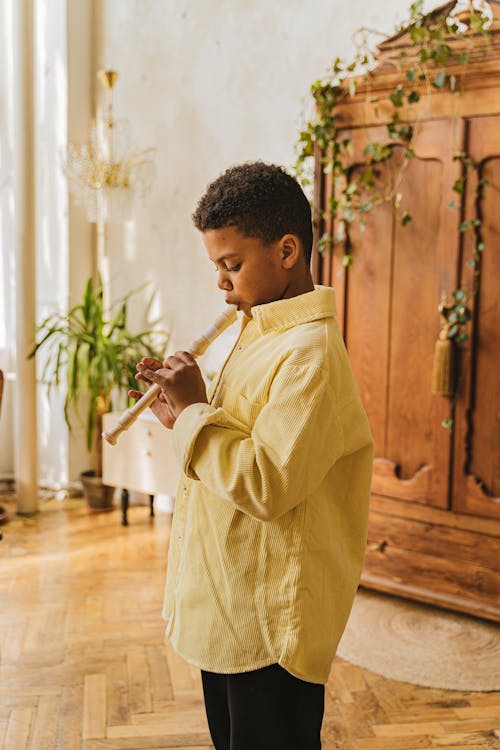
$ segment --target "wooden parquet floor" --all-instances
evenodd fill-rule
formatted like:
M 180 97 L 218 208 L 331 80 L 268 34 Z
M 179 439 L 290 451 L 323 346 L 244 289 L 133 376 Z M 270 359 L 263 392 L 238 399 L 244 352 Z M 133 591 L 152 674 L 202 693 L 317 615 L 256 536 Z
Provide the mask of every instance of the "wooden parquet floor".
M 175 748 L 186 750 L 207 750 L 212 747 L 204 710 L 199 670 L 189 665 L 176 655 L 164 637 L 161 610 L 171 516 L 160 514 L 151 522 L 146 507 L 131 507 L 129 528 L 121 528 L 119 513 L 90 514 L 83 500 L 47 501 L 33 520 L 16 517 L 2 528 L 4 537 L 0 544 L 0 750 L 141 750 Z M 336 658 L 327 687 L 322 750 L 384 750 L 500 748 L 500 693 L 468 693 L 422 688 L 384 678 Z

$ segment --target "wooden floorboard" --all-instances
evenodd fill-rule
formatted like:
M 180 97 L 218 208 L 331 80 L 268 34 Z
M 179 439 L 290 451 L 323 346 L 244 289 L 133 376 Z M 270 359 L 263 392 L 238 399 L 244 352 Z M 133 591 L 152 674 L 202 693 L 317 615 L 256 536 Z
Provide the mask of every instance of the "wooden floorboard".
M 95 514 L 88 511 L 83 500 L 45 502 L 35 519 L 15 517 L 3 527 L 4 537 L 0 544 L 0 750 L 209 750 L 212 746 L 204 709 L 199 670 L 182 660 L 164 637 L 161 611 L 171 516 L 160 514 L 151 521 L 146 507 L 131 507 L 129 528 L 122 528 L 118 512 Z M 390 680 L 336 658 L 326 688 L 326 704 L 322 735 L 323 750 L 416 750 L 423 747 L 444 750 L 500 749 L 500 694 L 435 690 Z

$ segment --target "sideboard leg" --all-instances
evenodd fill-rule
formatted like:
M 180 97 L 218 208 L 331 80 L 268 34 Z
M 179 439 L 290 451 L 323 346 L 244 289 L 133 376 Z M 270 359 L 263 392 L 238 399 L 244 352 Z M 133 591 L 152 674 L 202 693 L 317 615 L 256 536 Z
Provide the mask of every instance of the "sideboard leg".
M 122 489 L 121 497 L 122 517 L 122 522 L 121 522 L 123 526 L 129 526 L 128 522 L 127 513 L 129 505 L 129 491 L 126 489 Z
M 154 517 L 155 516 L 154 511 L 154 494 L 150 494 L 149 496 L 150 506 L 150 517 Z

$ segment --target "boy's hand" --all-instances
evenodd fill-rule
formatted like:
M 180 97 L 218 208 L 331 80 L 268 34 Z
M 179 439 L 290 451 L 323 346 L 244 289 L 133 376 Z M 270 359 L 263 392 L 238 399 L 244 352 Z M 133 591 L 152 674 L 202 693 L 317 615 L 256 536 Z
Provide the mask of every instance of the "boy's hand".
M 172 429 L 176 418 L 171 408 L 167 402 L 164 393 L 160 392 L 158 398 L 151 404 L 150 408 L 160 422 L 169 429 Z M 152 370 L 157 371 L 163 367 L 162 363 L 152 358 L 144 358 L 137 366 L 138 371 L 141 364 Z M 152 385 L 152 381 L 144 375 L 139 372 L 136 376 L 136 380 L 142 380 L 148 388 Z M 136 400 L 140 400 L 143 395 L 143 391 L 133 390 L 129 390 L 128 395 Z
M 150 407 L 154 414 L 164 426 L 171 429 L 180 413 L 188 406 L 194 403 L 207 403 L 206 389 L 201 372 L 194 358 L 187 352 L 178 351 L 161 363 L 153 358 L 144 358 L 137 365 L 138 373 L 135 378 L 142 380 L 149 386 L 153 383 L 157 383 L 162 389 L 157 400 Z M 142 393 L 132 390 L 128 394 L 133 398 L 139 399 Z

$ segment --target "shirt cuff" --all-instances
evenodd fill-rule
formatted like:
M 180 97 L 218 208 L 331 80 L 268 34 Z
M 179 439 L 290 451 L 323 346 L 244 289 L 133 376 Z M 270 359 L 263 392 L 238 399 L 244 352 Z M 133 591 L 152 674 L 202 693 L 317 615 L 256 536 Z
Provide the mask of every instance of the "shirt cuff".
M 214 407 L 207 403 L 195 403 L 185 407 L 174 423 L 173 432 L 173 438 L 174 448 L 184 474 L 190 478 L 198 480 L 199 478 L 190 466 L 194 445 L 199 432 L 207 425 L 221 422 L 222 410 Z

